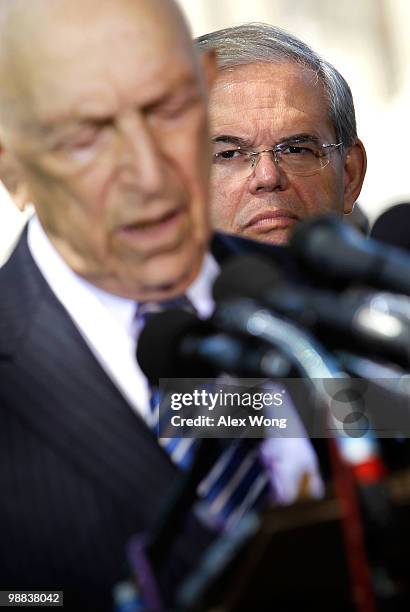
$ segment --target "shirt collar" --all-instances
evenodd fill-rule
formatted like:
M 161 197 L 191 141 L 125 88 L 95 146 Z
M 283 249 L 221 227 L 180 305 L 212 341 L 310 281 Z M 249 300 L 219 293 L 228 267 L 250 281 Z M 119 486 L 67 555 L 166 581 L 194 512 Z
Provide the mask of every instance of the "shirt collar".
M 63 284 L 68 288 L 73 283 L 90 293 L 106 308 L 130 334 L 134 328 L 134 321 L 136 309 L 136 301 L 118 296 L 105 291 L 90 283 L 73 271 L 63 259 L 49 239 L 35 214 L 29 223 L 28 234 L 28 242 L 31 253 L 38 267 L 55 293 L 60 296 L 64 290 Z M 206 318 L 211 315 L 214 308 L 214 301 L 212 295 L 212 285 L 219 272 L 219 267 L 213 256 L 208 252 L 205 257 L 199 274 L 187 290 L 186 295 L 194 307 L 200 318 Z M 55 291 L 59 286 L 62 291 Z

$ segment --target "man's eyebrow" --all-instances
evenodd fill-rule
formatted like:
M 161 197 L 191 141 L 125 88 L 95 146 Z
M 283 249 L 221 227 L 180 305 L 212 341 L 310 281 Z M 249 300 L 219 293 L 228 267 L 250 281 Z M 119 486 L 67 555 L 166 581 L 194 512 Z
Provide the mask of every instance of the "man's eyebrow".
M 35 136 L 51 141 L 62 136 L 69 135 L 75 130 L 80 130 L 92 126 L 106 125 L 108 123 L 112 121 L 112 116 L 107 113 L 102 114 L 88 114 L 81 117 L 63 116 L 49 119 L 45 122 L 34 125 L 27 125 L 27 131 L 32 133 Z
M 296 134 L 293 134 L 282 137 L 278 143 L 290 142 L 295 141 L 310 141 L 319 142 L 320 139 L 316 136 L 312 134 L 308 133 L 300 133 Z
M 192 75 L 184 75 L 183 77 L 174 82 L 168 91 L 160 92 L 149 101 L 146 105 L 142 104 L 142 108 L 145 110 L 155 109 L 175 100 L 184 102 L 187 99 L 200 97 L 200 89 L 196 78 Z
M 214 143 L 223 143 L 235 145 L 241 147 L 246 147 L 250 145 L 249 141 L 239 137 L 231 135 L 221 135 L 214 137 L 210 140 Z
M 223 134 L 212 138 L 211 141 L 214 143 L 224 143 L 240 147 L 246 148 L 252 146 L 251 142 L 246 139 L 232 135 L 226 134 L 228 135 Z M 296 141 L 301 142 L 311 141 L 319 143 L 320 139 L 316 136 L 309 133 L 304 132 L 300 133 L 286 135 L 280 138 L 276 143 L 279 144 Z

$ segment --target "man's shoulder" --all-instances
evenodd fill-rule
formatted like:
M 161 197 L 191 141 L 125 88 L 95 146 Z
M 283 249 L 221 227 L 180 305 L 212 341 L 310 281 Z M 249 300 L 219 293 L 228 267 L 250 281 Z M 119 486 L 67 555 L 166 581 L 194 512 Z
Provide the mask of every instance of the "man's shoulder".
M 0 335 L 1 341 L 0 354 L 8 345 L 8 341 L 13 342 L 21 334 L 35 307 L 41 291 L 41 275 L 31 255 L 28 247 L 26 231 L 24 231 L 9 258 L 0 269 Z
M 2 297 L 1 304 L 7 298 L 7 294 L 3 294 L 3 288 L 7 288 L 8 290 L 13 292 L 14 289 L 21 291 L 22 286 L 28 281 L 33 281 L 33 276 L 34 272 L 37 268 L 30 253 L 27 240 L 27 229 L 25 229 L 20 237 L 8 259 L 0 268 L 0 287 L 2 287 Z M 31 282 L 28 284 L 34 284 Z

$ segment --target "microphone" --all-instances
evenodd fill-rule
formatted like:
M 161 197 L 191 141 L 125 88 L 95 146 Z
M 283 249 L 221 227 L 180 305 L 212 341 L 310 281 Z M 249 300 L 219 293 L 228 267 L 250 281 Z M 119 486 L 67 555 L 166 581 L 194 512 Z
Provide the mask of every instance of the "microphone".
M 159 378 L 177 379 L 182 375 L 186 378 L 205 378 L 203 364 L 211 366 L 214 377 L 216 365 L 219 371 L 236 374 L 246 366 L 249 377 L 276 379 L 288 377 L 292 367 L 300 372 L 314 390 L 320 412 L 327 411 L 330 397 L 320 379 L 348 379 L 347 374 L 340 370 L 337 362 L 314 338 L 292 323 L 279 318 L 252 300 L 242 299 L 228 301 L 218 304 L 214 314 L 208 322 L 198 321 L 192 313 L 165 311 L 150 318 L 141 334 L 138 350 L 138 360 L 146 376 L 155 384 Z M 220 338 L 229 339 L 229 348 L 221 359 L 222 352 L 209 351 L 209 346 L 219 344 Z M 319 417 L 313 426 L 322 428 L 324 421 Z M 301 418 L 306 425 L 306 414 L 302 413 Z M 235 345 L 235 352 L 230 350 Z
M 388 317 L 384 320 L 385 312 L 374 312 L 382 318 L 371 318 L 371 304 L 381 296 L 382 307 L 390 295 L 381 293 L 366 294 L 363 301 L 354 296 L 354 300 L 339 298 L 333 294 L 311 289 L 298 289 L 281 282 L 281 276 L 271 263 L 250 256 L 230 261 L 214 285 L 214 292 L 217 299 L 224 299 L 246 293 L 282 314 L 295 319 L 302 324 L 321 332 L 319 338 L 327 345 L 331 339 L 332 348 L 338 344 L 347 346 L 356 344 L 366 348 L 366 352 L 372 352 L 369 347 L 377 347 L 380 353 L 398 357 L 397 361 L 409 361 L 408 324 L 404 324 L 396 348 L 394 335 L 390 338 L 379 326 L 382 320 L 392 323 L 392 331 L 403 323 L 396 317 Z M 341 369 L 356 378 L 360 378 L 372 384 L 374 389 L 371 395 L 375 399 L 368 408 L 375 430 L 385 435 L 387 430 L 391 436 L 405 434 L 409 431 L 408 386 L 402 382 L 409 377 L 407 371 L 393 368 L 388 364 L 384 365 L 370 358 L 366 358 L 346 352 L 337 352 L 336 357 Z M 340 340 L 336 342 L 334 329 L 338 332 Z M 370 319 L 360 316 L 366 312 Z M 349 339 L 344 338 L 348 331 Z M 388 403 L 389 410 L 384 409 Z M 354 342 L 357 335 L 359 341 Z
M 325 345 L 341 348 L 358 349 L 367 353 L 377 353 L 405 366 L 410 364 L 410 321 L 399 312 L 396 297 L 389 294 L 367 294 L 363 297 L 354 295 L 337 295 L 328 291 L 294 287 L 283 281 L 281 274 L 271 263 L 251 256 L 234 259 L 227 265 L 215 284 L 214 291 L 216 298 L 221 300 L 246 295 L 261 302 L 274 311 L 313 331 Z
M 202 321 L 193 314 L 182 310 L 167 310 L 151 317 L 142 331 L 137 347 L 137 360 L 149 381 L 155 383 L 161 378 L 196 378 L 214 377 L 223 372 L 240 376 L 276 378 L 283 378 L 290 375 L 292 365 L 280 352 L 266 345 L 235 337 L 222 331 L 215 331 L 211 321 Z
M 410 295 L 410 256 L 401 250 L 386 246 L 373 240 L 364 237 L 352 227 L 344 223 L 335 215 L 327 215 L 304 220 L 297 225 L 290 241 L 290 248 L 298 261 L 304 268 L 326 283 L 334 284 L 358 282 L 386 290 Z
M 169 310 L 159 313 L 149 318 L 140 335 L 137 350 L 137 357 L 139 365 L 150 382 L 157 385 L 159 378 L 202 377 L 214 376 L 220 362 L 231 362 L 239 359 L 243 352 L 243 345 L 226 335 L 213 333 L 212 328 L 207 322 L 201 321 L 193 314 L 182 310 Z M 224 446 L 219 439 L 208 438 L 197 440 L 195 459 L 190 469 L 180 474 L 170 495 L 164 502 L 163 507 L 150 533 L 144 538 L 136 538 L 130 545 L 130 555 L 136 575 L 143 578 L 151 572 L 153 582 L 165 565 L 188 513 L 197 496 L 197 487 L 223 452 Z M 148 589 L 146 596 L 152 595 Z
M 312 336 L 292 323 L 277 316 L 253 300 L 244 298 L 235 300 L 229 300 L 219 303 L 213 316 L 214 325 L 221 329 L 247 337 L 251 336 L 259 341 L 264 341 L 280 351 L 295 367 L 303 378 L 307 380 L 315 398 L 315 403 L 319 411 L 315 415 L 314 423 L 308 421 L 313 414 L 305 414 L 303 406 L 295 405 L 307 432 L 312 432 L 312 427 L 319 428 L 321 436 L 326 425 L 331 399 L 328 389 L 330 385 L 324 385 L 322 380 L 333 379 L 332 388 L 335 393 L 342 387 L 349 386 L 350 377 L 340 368 L 336 359 Z M 331 424 L 333 429 L 339 429 L 341 425 L 331 417 Z
M 177 378 L 182 377 L 203 378 L 223 372 L 241 372 L 258 377 L 287 377 L 292 365 L 277 351 L 262 343 L 257 345 L 249 340 L 236 338 L 226 333 L 215 331 L 211 321 L 201 321 L 194 314 L 181 310 L 167 310 L 150 317 L 140 335 L 137 352 L 138 361 L 144 373 L 151 382 L 157 382 L 159 378 Z M 226 448 L 226 439 L 222 443 L 219 439 L 207 438 L 198 440 L 195 459 L 191 468 L 188 472 L 180 476 L 172 495 L 165 503 L 163 510 L 144 546 L 148 561 L 157 573 L 163 566 L 170 553 L 177 534 L 197 494 L 197 487 Z M 137 549 L 142 543 L 137 542 Z M 257 438 L 252 443 L 257 444 Z
M 410 222 L 410 203 L 404 202 L 391 207 L 381 214 L 375 221 L 371 230 L 370 235 L 373 239 L 394 247 L 402 249 L 406 251 L 410 251 L 410 238 L 408 229 Z

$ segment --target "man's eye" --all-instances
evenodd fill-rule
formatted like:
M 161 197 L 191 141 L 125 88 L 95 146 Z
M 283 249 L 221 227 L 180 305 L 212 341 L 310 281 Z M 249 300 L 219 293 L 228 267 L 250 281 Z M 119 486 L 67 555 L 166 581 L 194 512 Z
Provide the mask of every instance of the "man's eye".
M 287 145 L 279 148 L 282 154 L 288 155 L 309 156 L 313 156 L 317 154 L 313 146 L 301 145 Z
M 235 159 L 239 159 L 244 156 L 244 152 L 237 149 L 231 149 L 229 150 L 221 151 L 214 154 L 214 161 L 217 162 L 223 162 L 230 161 Z
M 177 118 L 183 114 L 188 108 L 188 104 L 182 104 L 174 105 L 176 104 L 171 104 L 155 109 L 155 115 L 161 118 L 166 119 L 172 119 Z
M 105 142 L 109 134 L 111 133 L 112 123 L 110 119 L 104 120 L 94 122 L 74 132 L 63 140 L 58 148 L 65 150 L 75 152 L 82 152 L 97 146 L 101 143 Z
M 75 150 L 85 149 L 94 145 L 97 141 L 100 135 L 100 131 L 96 129 L 92 131 L 74 138 L 67 143 L 69 148 Z
M 196 107 L 201 98 L 196 93 L 182 98 L 179 96 L 174 100 L 168 100 L 159 104 L 155 104 L 146 108 L 145 112 L 149 115 L 157 117 L 161 119 L 169 120 L 182 118 L 183 116 Z

